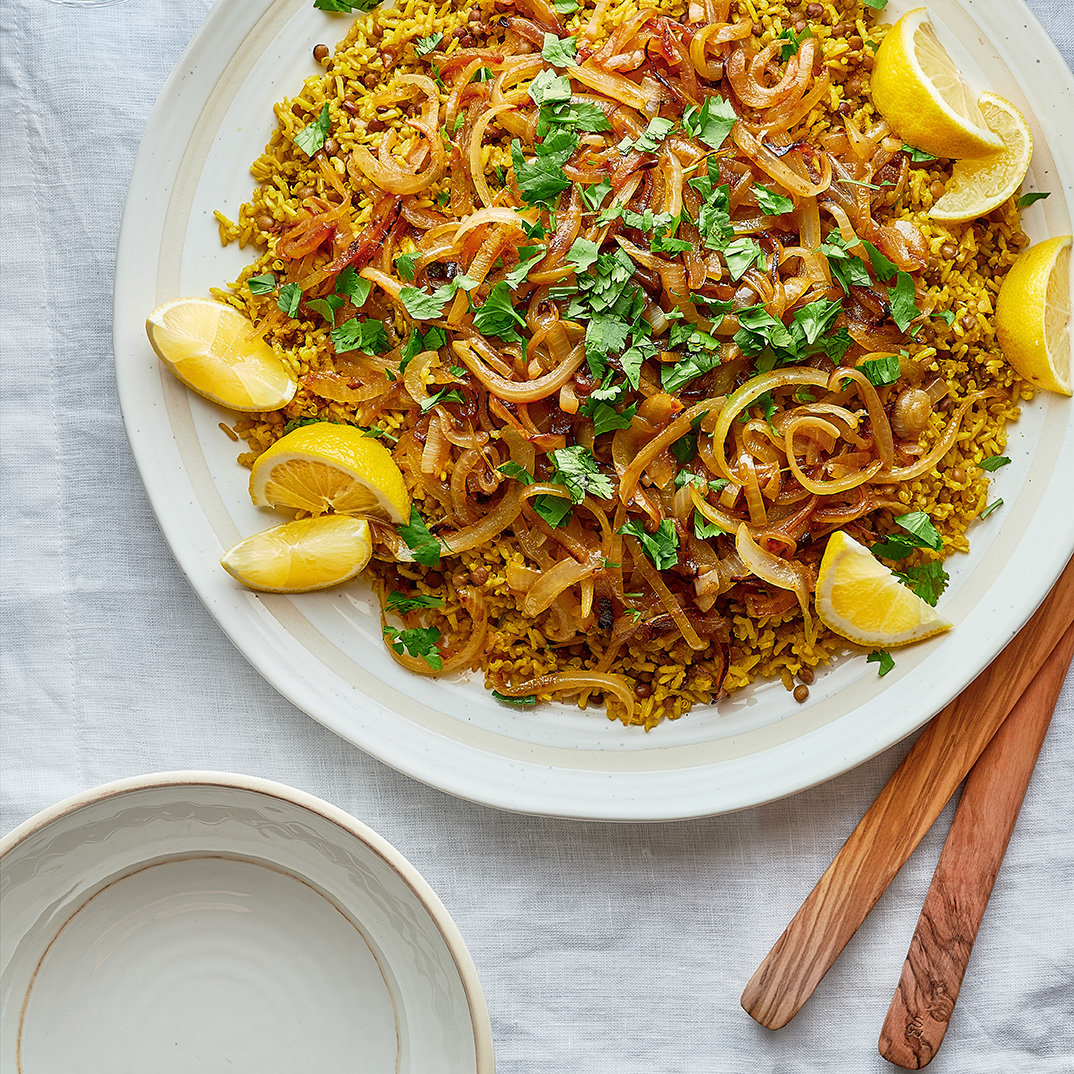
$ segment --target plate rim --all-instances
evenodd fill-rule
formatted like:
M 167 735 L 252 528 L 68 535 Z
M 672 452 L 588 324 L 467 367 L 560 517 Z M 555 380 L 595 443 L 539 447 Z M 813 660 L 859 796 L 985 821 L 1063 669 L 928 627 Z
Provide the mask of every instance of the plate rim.
M 242 633 L 228 617 L 227 610 L 212 601 L 199 584 L 199 564 L 190 563 L 186 550 L 173 547 L 163 508 L 151 480 L 149 460 L 142 456 L 132 424 L 133 416 L 123 404 L 126 394 L 120 364 L 122 290 L 118 274 L 125 250 L 124 234 L 132 228 L 131 195 L 129 191 L 117 251 L 117 274 L 113 326 L 121 404 L 131 448 L 149 498 L 172 553 L 199 598 L 239 651 L 280 694 L 344 739 L 397 770 L 465 800 L 505 810 L 571 819 L 615 821 L 660 821 L 695 818 L 731 812 L 787 797 L 837 777 L 889 748 L 919 729 L 943 704 L 932 705 L 913 726 L 900 726 L 897 736 L 866 736 L 866 742 L 856 738 L 830 753 L 825 764 L 812 757 L 810 766 L 799 766 L 790 757 L 807 752 L 797 746 L 815 732 L 779 746 L 784 777 L 777 791 L 768 786 L 701 798 L 696 795 L 689 801 L 677 800 L 673 792 L 657 787 L 651 797 L 628 799 L 619 794 L 604 795 L 599 788 L 575 800 L 556 787 L 526 785 L 521 794 L 509 780 L 505 786 L 476 785 L 473 778 L 414 756 L 410 748 L 380 738 L 375 745 L 355 735 L 333 711 L 325 711 L 298 679 L 291 679 L 264 654 L 257 658 L 236 636 Z M 217 0 L 160 93 L 154 114 L 181 78 L 180 70 L 226 1 Z M 1049 45 L 1048 58 L 1061 67 L 1067 86 L 1074 85 L 1060 53 L 1024 2 L 1018 5 L 1036 39 Z M 1008 640 L 1026 622 L 1046 591 L 1012 601 L 1017 613 L 1009 620 Z M 1069 553 L 1052 550 L 1041 558 L 1040 577 L 1048 576 L 1049 587 L 1060 573 Z M 294 0 L 256 0 L 249 21 L 250 26 L 276 5 L 296 7 Z M 997 0 L 975 5 L 972 0 L 949 0 L 977 25 L 977 12 L 968 8 L 998 7 Z M 130 183 L 133 192 L 146 142 L 143 138 Z M 523 769 L 529 761 L 499 758 L 508 768 Z M 738 759 L 708 763 L 707 768 L 717 773 Z M 609 771 L 590 774 L 612 780 L 621 773 Z M 972 675 L 941 702 L 947 701 L 972 679 Z M 851 713 L 844 713 L 831 722 L 837 725 Z M 369 705 L 385 708 L 378 700 L 370 698 Z M 637 775 L 639 779 L 653 774 L 648 771 Z M 145 130 L 152 130 L 153 114 Z

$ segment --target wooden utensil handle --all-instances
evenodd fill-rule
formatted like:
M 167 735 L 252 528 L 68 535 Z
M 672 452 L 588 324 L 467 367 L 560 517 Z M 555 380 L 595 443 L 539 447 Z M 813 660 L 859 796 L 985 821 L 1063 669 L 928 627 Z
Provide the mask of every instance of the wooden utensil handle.
M 762 1025 L 774 1029 L 784 1026 L 803 1005 L 940 812 L 1074 618 L 1074 561 L 1070 561 L 1041 607 L 990 666 L 931 721 L 831 863 L 746 986 L 741 999 L 743 1008 Z
M 972 947 L 1074 653 L 1074 627 L 1070 627 L 972 768 L 942 852 L 878 1043 L 881 1056 L 906 1069 L 920 1069 L 929 1063 L 942 1042 L 956 1002 Z

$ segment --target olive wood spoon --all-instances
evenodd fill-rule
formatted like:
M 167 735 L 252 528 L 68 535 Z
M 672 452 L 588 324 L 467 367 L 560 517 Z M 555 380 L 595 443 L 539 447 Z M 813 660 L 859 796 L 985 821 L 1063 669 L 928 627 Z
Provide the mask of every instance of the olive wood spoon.
M 893 1064 L 908 1069 L 920 1069 L 929 1063 L 942 1043 L 956 1002 L 972 947 L 1074 653 L 1074 630 L 1070 627 L 970 771 L 929 890 L 879 1041 L 879 1053 Z
M 949 800 L 987 744 L 1074 619 L 1074 564 L 1071 560 L 1033 617 L 989 666 L 927 725 L 919 738 L 833 860 L 746 986 L 740 1002 L 748 1014 L 761 1024 L 774 1030 L 786 1025 L 801 1008 Z

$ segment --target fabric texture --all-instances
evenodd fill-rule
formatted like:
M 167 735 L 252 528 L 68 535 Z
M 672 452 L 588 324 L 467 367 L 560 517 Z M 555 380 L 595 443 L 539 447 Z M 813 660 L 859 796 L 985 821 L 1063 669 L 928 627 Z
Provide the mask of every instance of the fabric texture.
M 578 823 L 509 814 L 460 801 L 396 773 L 321 727 L 270 688 L 223 635 L 179 571 L 150 510 L 127 444 L 116 393 L 110 334 L 113 263 L 125 191 L 143 127 L 164 80 L 211 5 L 209 0 L 136 0 L 110 7 L 78 8 L 40 0 L 0 0 L 0 343 L 2 479 L 0 522 L 0 830 L 6 831 L 65 796 L 117 778 L 159 770 L 216 769 L 273 778 L 325 798 L 379 831 L 409 858 L 443 899 L 470 948 L 489 1004 L 500 1074 L 670 1074 L 887 1070 L 875 1044 L 952 812 L 949 806 L 798 1017 L 777 1034 L 761 1029 L 738 1006 L 742 987 L 909 747 L 906 742 L 841 777 L 792 798 L 729 816 L 658 825 Z M 982 927 L 947 1039 L 931 1068 L 937 1074 L 1074 1073 L 1074 681 L 1070 675 Z M 1029 6 L 1071 63 L 1074 56 L 1074 9 L 1064 0 L 1030 0 Z

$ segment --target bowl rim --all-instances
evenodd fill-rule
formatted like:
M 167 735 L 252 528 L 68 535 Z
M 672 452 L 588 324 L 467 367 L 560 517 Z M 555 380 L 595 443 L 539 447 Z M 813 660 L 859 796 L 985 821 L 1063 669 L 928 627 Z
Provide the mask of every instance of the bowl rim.
M 385 838 L 341 808 L 305 791 L 262 777 L 213 770 L 175 770 L 122 778 L 74 794 L 37 813 L 0 838 L 0 863 L 33 835 L 93 804 L 141 791 L 174 787 L 215 787 L 240 790 L 283 801 L 320 816 L 360 842 L 385 862 L 407 886 L 429 915 L 446 946 L 458 973 L 469 1012 L 475 1047 L 476 1074 L 494 1074 L 493 1042 L 488 1008 L 472 957 L 458 928 L 438 895 L 410 861 Z

